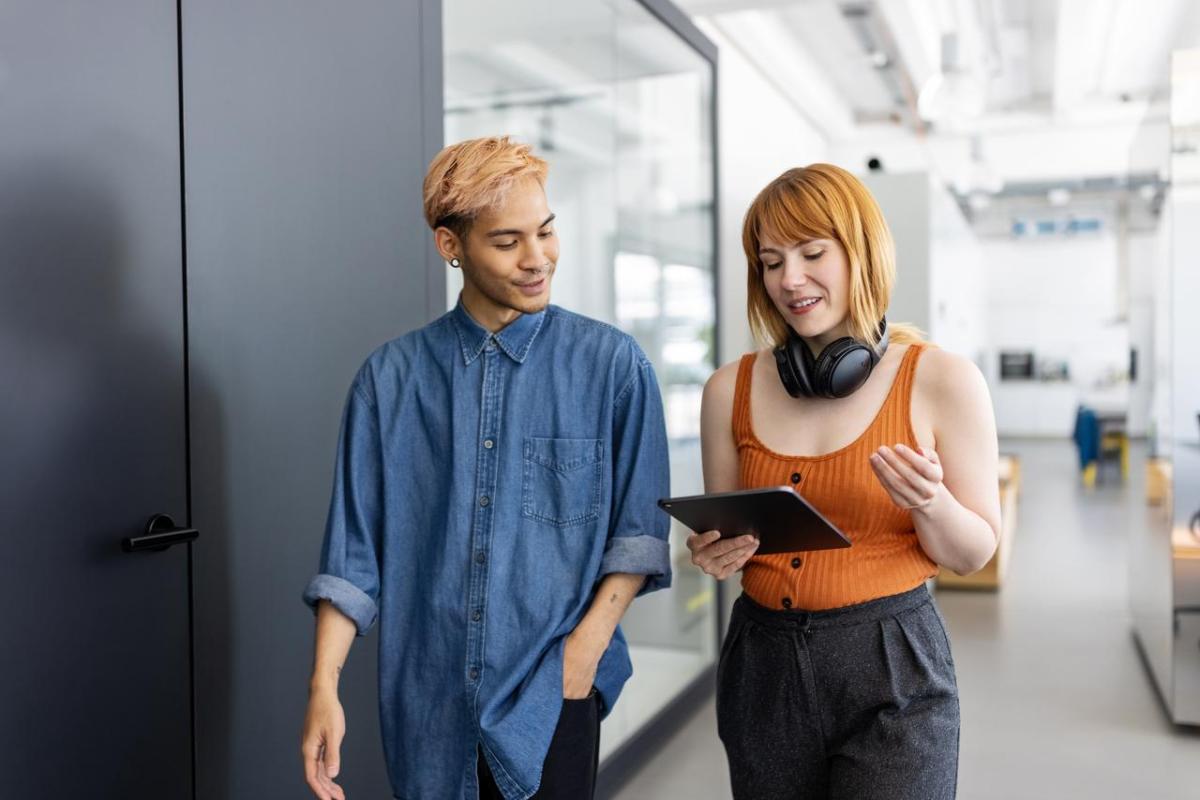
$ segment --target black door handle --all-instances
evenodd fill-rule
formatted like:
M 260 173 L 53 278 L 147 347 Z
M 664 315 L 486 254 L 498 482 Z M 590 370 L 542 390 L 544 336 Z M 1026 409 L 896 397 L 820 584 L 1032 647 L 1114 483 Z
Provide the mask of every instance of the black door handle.
M 171 516 L 164 514 L 154 514 L 147 523 L 145 535 L 135 537 L 128 537 L 122 540 L 122 550 L 126 552 L 163 551 L 176 544 L 191 542 L 198 538 L 200 532 L 193 528 L 178 528 Z

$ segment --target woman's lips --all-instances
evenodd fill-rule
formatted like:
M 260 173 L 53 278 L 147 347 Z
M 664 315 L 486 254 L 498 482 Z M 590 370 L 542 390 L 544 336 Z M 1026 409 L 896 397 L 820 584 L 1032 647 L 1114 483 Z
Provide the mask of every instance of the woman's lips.
M 803 315 L 808 313 L 818 306 L 821 301 L 821 298 L 816 298 L 815 302 L 808 303 L 804 305 L 800 306 L 789 304 L 788 307 L 789 312 L 793 315 Z

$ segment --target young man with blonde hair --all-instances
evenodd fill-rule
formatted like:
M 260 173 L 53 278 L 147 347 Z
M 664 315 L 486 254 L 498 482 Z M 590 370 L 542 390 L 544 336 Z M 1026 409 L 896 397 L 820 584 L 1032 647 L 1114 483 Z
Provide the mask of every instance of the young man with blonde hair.
M 346 724 L 337 696 L 338 676 L 354 638 L 380 622 L 380 710 L 390 782 L 397 798 L 588 798 L 593 794 L 601 722 L 632 672 L 627 648 L 617 624 L 635 595 L 669 585 L 668 522 L 654 502 L 668 493 L 667 444 L 660 397 L 652 367 L 633 339 L 612 327 L 548 304 L 550 285 L 558 259 L 558 244 L 544 189 L 548 166 L 525 146 L 495 136 L 448 146 L 431 162 L 424 185 L 425 216 L 444 259 L 463 271 L 464 287 L 455 309 L 428 325 L 383 345 L 368 358 L 352 383 L 342 424 L 333 494 L 318 573 L 304 594 L 317 613 L 316 652 L 302 746 L 307 783 L 321 800 L 345 797 L 335 778 Z

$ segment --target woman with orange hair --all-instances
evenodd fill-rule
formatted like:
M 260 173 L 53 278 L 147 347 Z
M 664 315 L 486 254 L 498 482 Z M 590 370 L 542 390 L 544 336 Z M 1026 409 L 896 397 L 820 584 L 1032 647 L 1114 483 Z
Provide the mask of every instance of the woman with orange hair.
M 890 800 L 952 798 L 956 788 L 959 712 L 954 666 L 943 621 L 925 584 L 942 565 L 962 575 L 980 569 L 995 551 L 1000 523 L 995 422 L 986 383 L 972 362 L 930 346 L 913 327 L 884 319 L 895 277 L 894 245 L 881 211 L 863 184 L 838 166 L 816 164 L 783 173 L 759 193 L 745 216 L 743 242 L 748 264 L 748 306 L 751 328 L 765 347 L 717 370 L 704 389 L 702 411 L 703 470 L 708 493 L 790 484 L 848 536 L 851 548 L 759 556 L 753 536 L 721 538 L 716 530 L 688 537 L 693 563 L 722 580 L 743 569 L 742 586 L 722 649 L 718 678 L 718 727 L 729 761 L 734 798 L 886 798 Z

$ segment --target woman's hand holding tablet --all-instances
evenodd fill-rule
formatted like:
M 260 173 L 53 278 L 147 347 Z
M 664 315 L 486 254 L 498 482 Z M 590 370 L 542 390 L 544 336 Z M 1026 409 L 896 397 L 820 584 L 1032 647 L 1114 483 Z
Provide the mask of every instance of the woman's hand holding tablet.
M 698 496 L 660 499 L 661 508 L 696 532 L 687 539 L 693 562 L 709 575 L 722 580 L 737 571 L 754 555 L 849 547 L 851 542 L 838 529 L 790 487 L 782 486 Z
M 760 544 L 759 540 L 753 535 L 744 535 L 731 538 L 722 539 L 720 530 L 713 530 L 702 533 L 691 533 L 686 540 L 687 546 L 692 553 L 691 561 L 704 572 L 719 580 L 723 580 L 740 570 L 757 550 Z

